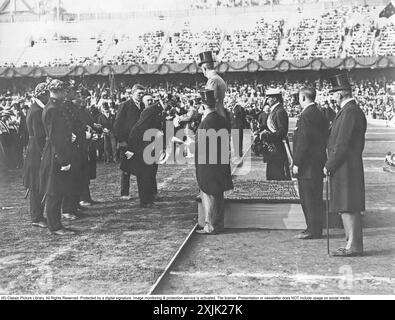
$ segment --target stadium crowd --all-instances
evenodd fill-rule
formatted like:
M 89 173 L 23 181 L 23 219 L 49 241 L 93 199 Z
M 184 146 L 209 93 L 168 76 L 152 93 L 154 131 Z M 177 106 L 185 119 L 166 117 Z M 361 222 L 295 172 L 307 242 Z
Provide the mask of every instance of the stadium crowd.
M 25 88 L 15 92 L 6 89 L 0 92 L 0 148 L 1 166 L 10 169 L 16 169 L 21 168 L 23 161 L 23 151 L 27 145 L 28 137 L 26 125 L 26 115 L 31 103 L 33 88 Z M 118 160 L 117 145 L 113 133 L 113 124 L 120 104 L 130 98 L 132 86 L 121 83 L 113 93 L 97 84 L 87 86 L 89 92 L 86 106 L 93 120 L 102 129 L 97 132 L 97 151 L 99 160 L 109 163 Z M 243 83 L 235 81 L 228 83 L 228 91 L 226 96 L 225 105 L 227 109 L 232 109 L 235 105 L 240 105 L 245 109 L 246 119 L 250 124 L 257 121 L 261 113 L 265 112 L 265 100 L 264 93 L 268 88 L 273 87 L 281 89 L 283 93 L 284 105 L 290 117 L 298 117 L 301 109 L 293 94 L 307 82 L 299 81 L 272 82 L 260 83 L 255 82 Z M 368 117 L 375 119 L 382 119 L 395 124 L 395 81 L 387 81 L 383 80 L 363 80 L 354 82 L 354 93 L 361 108 Z M 189 123 L 192 130 L 197 127 L 199 122 L 198 107 L 200 85 L 173 84 L 148 86 L 147 93 L 152 96 L 168 95 L 171 106 L 167 111 L 166 120 L 174 122 L 176 128 L 180 128 L 186 117 L 194 115 Z M 318 93 L 317 100 L 322 107 L 336 109 L 336 104 L 329 93 L 330 86 L 328 82 L 317 80 L 314 84 Z

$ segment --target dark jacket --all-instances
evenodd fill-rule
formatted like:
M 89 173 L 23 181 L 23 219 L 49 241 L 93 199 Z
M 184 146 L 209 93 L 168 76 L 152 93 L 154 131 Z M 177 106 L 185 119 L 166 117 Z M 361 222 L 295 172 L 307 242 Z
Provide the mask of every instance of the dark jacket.
M 283 143 L 283 140 L 289 141 L 288 140 L 289 118 L 287 112 L 281 104 L 274 109 L 268 117 L 267 122 L 270 121 L 270 117 L 273 122 L 277 132 L 271 132 L 268 134 L 266 136 L 267 141 L 274 144 L 278 151 L 277 155 L 273 158 L 273 162 L 278 159 L 284 160 L 287 159 L 287 155 L 285 147 Z
M 261 131 L 266 129 L 267 131 L 267 121 L 269 114 L 263 111 L 259 114 L 258 118 L 259 128 L 260 132 Z
M 72 139 L 72 132 L 73 126 L 64 109 L 64 102 L 51 98 L 44 110 L 42 116 L 44 127 L 47 138 L 40 167 L 40 193 L 55 196 L 63 196 L 75 194 L 73 182 L 74 174 L 75 170 L 74 165 Z M 62 166 L 66 166 L 71 164 L 71 170 L 65 172 L 60 170 Z
M 114 128 L 114 124 L 115 120 L 113 115 L 110 114 L 109 117 L 107 117 L 103 114 L 101 114 L 98 118 L 98 124 L 100 124 L 101 125 L 103 129 L 107 129 L 111 132 L 113 132 Z
M 365 135 L 367 128 L 367 122 L 364 113 L 353 99 L 345 105 L 338 113 L 332 125 L 328 145 L 328 159 L 325 165 L 331 176 L 331 199 L 330 203 L 332 212 L 360 212 L 365 211 L 365 194 L 364 171 L 362 155 L 365 144 Z
M 216 195 L 228 190 L 233 189 L 233 185 L 230 166 L 230 158 L 229 145 L 226 150 L 222 150 L 221 140 L 217 138 L 216 145 L 210 147 L 210 141 L 209 137 L 205 136 L 204 131 L 211 129 L 213 129 L 217 132 L 222 129 L 228 129 L 228 124 L 226 120 L 215 111 L 207 115 L 205 119 L 200 123 L 195 139 L 195 161 L 197 181 L 200 189 L 207 194 Z M 210 164 L 210 149 L 217 152 L 217 162 L 213 164 Z M 202 140 L 206 138 L 206 148 L 202 150 L 199 150 L 199 144 L 203 145 Z M 227 159 L 222 159 L 221 161 L 221 153 L 228 154 Z M 227 160 L 226 163 L 222 164 L 225 160 Z M 226 142 L 230 142 L 228 138 Z
M 147 164 L 144 160 L 144 152 L 147 147 L 154 142 L 155 138 L 153 135 L 149 141 L 144 141 L 144 135 L 148 130 L 153 129 L 153 134 L 157 133 L 163 129 L 163 108 L 159 104 L 155 104 L 142 111 L 142 112 L 139 120 L 132 129 L 129 134 L 127 150 L 134 153 L 133 157 L 124 164 L 121 168 L 123 170 L 137 176 L 145 170 L 152 170 L 152 165 L 156 164 L 158 159 L 155 159 L 153 163 Z M 156 156 L 159 157 L 159 152 L 163 149 L 163 145 L 162 148 L 156 148 Z M 153 152 L 152 155 L 155 158 L 155 154 Z
M 323 114 L 318 108 L 316 104 L 308 106 L 301 114 L 296 126 L 293 141 L 293 157 L 294 165 L 299 167 L 298 179 L 309 179 L 323 177 L 323 168 L 327 159 L 326 154 L 326 146 L 328 135 L 329 124 Z
M 26 122 L 29 139 L 23 171 L 23 183 L 26 188 L 32 191 L 37 192 L 39 191 L 39 172 L 43 150 L 46 142 L 46 136 L 42 120 L 42 116 L 43 110 L 38 104 L 34 103 L 30 108 L 27 113 Z
M 128 100 L 120 105 L 115 121 L 114 126 L 114 133 L 116 137 L 119 142 L 127 142 L 130 132 L 139 119 L 141 114 L 142 110 L 138 108 L 135 104 L 133 100 Z
M 231 112 L 231 129 L 242 129 L 246 128 L 247 124 L 246 123 L 246 113 L 243 107 L 239 106 L 241 105 L 236 105 Z

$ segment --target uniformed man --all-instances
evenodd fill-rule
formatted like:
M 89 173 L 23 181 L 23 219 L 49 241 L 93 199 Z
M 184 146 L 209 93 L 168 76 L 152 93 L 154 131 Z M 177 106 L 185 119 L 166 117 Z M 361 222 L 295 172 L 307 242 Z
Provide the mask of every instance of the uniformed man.
M 204 110 L 202 120 L 197 131 L 195 139 L 195 152 L 196 174 L 198 185 L 201 191 L 200 194 L 204 217 L 198 220 L 204 220 L 204 225 L 200 225 L 201 229 L 196 232 L 203 234 L 212 234 L 220 232 L 224 229 L 224 192 L 233 188 L 230 164 L 229 134 L 227 121 L 216 112 L 216 102 L 214 90 L 205 90 L 200 93 L 202 97 L 202 102 Z
M 230 129 L 230 121 L 229 112 L 227 114 L 224 106 L 224 102 L 227 86 L 225 82 L 217 73 L 214 66 L 215 61 L 214 60 L 212 51 L 207 51 L 199 54 L 199 58 L 200 60 L 198 65 L 201 67 L 204 75 L 208 80 L 206 85 L 206 89 L 215 91 L 214 92 L 216 104 L 215 102 L 215 108 L 218 114 L 222 116 L 227 120 L 228 126 Z
M 28 189 L 30 202 L 30 213 L 33 227 L 47 228 L 47 222 L 43 215 L 44 211 L 44 206 L 42 202 L 44 196 L 39 192 L 40 186 L 40 180 L 39 172 L 43 150 L 46 142 L 46 136 L 42 120 L 42 114 L 45 107 L 49 100 L 49 93 L 46 83 L 39 83 L 35 89 L 34 96 L 32 99 L 32 104 L 27 114 L 26 120 L 29 139 L 23 170 L 23 182 L 26 189 Z
M 44 194 L 45 204 L 45 208 L 44 212 L 47 218 L 48 226 L 51 233 L 57 235 L 62 236 L 74 234 L 73 231 L 65 229 L 61 222 L 61 211 L 62 201 L 65 196 L 73 195 L 73 167 L 74 163 L 73 158 L 73 144 L 76 140 L 76 136 L 73 132 L 73 125 L 66 113 L 64 100 L 66 96 L 67 85 L 62 81 L 55 79 L 50 82 L 48 86 L 50 93 L 50 98 L 48 103 L 43 112 L 42 118 L 46 135 L 46 141 L 40 166 L 40 193 Z
M 365 136 L 367 128 L 367 123 L 365 115 L 352 96 L 352 89 L 347 74 L 341 74 L 331 78 L 332 90 L 335 96 L 340 109 L 333 122 L 328 143 L 328 159 L 324 168 L 324 174 L 330 176 L 330 208 L 331 212 L 337 212 L 341 215 L 345 231 L 347 242 L 346 246 L 340 248 L 332 254 L 335 256 L 342 257 L 360 256 L 363 255 L 363 239 L 362 218 L 361 214 L 365 209 L 365 194 L 364 171 L 362 154 L 365 146 Z
M 291 180 L 291 176 L 290 171 L 287 153 L 285 148 L 284 141 L 288 144 L 288 137 L 287 139 L 289 124 L 289 120 L 287 112 L 283 106 L 283 100 L 281 91 L 278 89 L 271 88 L 266 91 L 267 102 L 270 107 L 270 113 L 267 122 L 267 130 L 264 130 L 262 137 L 265 141 L 274 145 L 275 151 L 270 156 L 267 161 L 267 181 L 278 181 Z

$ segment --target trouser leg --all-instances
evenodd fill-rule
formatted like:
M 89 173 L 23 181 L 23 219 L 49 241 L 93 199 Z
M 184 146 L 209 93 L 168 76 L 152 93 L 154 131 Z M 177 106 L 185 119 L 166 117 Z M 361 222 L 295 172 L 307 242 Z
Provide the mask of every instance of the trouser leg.
M 144 172 L 137 176 L 138 191 L 141 205 L 149 204 L 153 202 L 154 196 L 152 182 L 152 173 L 150 172 Z
M 129 196 L 130 184 L 130 174 L 126 172 L 122 172 L 121 177 L 121 196 Z
M 242 157 L 243 155 L 243 143 L 244 139 L 243 130 L 241 129 L 239 129 L 239 156 Z
M 111 151 L 112 161 L 116 161 L 117 157 L 117 146 L 116 148 L 117 144 L 116 139 L 113 133 L 111 131 L 110 135 Z
M 201 191 L 202 208 L 203 208 L 205 219 L 205 224 L 208 228 L 209 232 L 217 231 L 221 231 L 224 227 L 224 200 L 223 193 L 215 195 L 210 195 L 205 193 Z
M 77 195 L 68 195 L 63 198 L 62 205 L 62 213 L 75 214 L 77 211 L 79 200 L 79 196 Z
M 45 221 L 44 214 L 43 216 L 44 210 L 44 204 L 42 203 L 43 197 L 44 196 L 39 193 L 31 190 L 30 195 L 30 212 L 32 223 L 37 223 Z
M 82 188 L 81 197 L 80 195 L 80 200 L 86 202 L 91 202 L 92 200 L 90 192 L 90 181 L 88 178 L 88 180 L 84 182 L 84 184 Z
M 157 195 L 158 193 L 157 182 L 156 175 L 157 177 L 158 165 L 156 164 L 154 164 L 152 170 L 151 179 L 151 183 L 153 195 Z
M 348 236 L 348 240 L 347 244 L 346 249 L 358 252 L 363 252 L 363 236 L 362 217 L 360 211 L 355 213 L 342 213 L 342 219 L 344 227 Z
M 53 196 L 47 195 L 45 199 L 45 213 L 47 218 L 48 226 L 49 230 L 52 232 L 62 229 L 63 227 L 61 223 L 61 208 L 63 196 Z
M 108 135 L 104 135 L 104 160 L 105 162 L 109 162 L 110 160 L 110 155 L 112 154 L 111 145 L 110 136 Z

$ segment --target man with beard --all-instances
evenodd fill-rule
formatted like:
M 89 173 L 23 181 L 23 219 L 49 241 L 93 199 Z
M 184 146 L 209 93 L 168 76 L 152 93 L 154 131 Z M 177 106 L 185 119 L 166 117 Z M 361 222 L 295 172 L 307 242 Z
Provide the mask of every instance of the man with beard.
M 42 201 L 44 196 L 39 191 L 40 185 L 39 178 L 40 180 L 39 172 L 43 150 L 46 142 L 46 136 L 42 120 L 42 114 L 45 107 L 49 100 L 49 93 L 46 83 L 39 83 L 35 89 L 34 96 L 32 99 L 32 104 L 27 114 L 26 120 L 29 139 L 23 170 L 23 183 L 29 194 L 30 208 L 30 213 L 33 227 L 47 228 L 47 222 L 43 215 L 44 211 L 44 207 Z
M 120 105 L 114 124 L 114 133 L 119 143 L 122 176 L 121 177 L 121 199 L 126 200 L 131 200 L 129 193 L 130 191 L 130 172 L 125 169 L 129 167 L 128 160 L 125 154 L 128 147 L 128 141 L 129 135 L 132 129 L 138 121 L 142 112 L 145 109 L 142 100 L 145 94 L 145 88 L 139 84 L 135 84 L 132 89 L 132 98 L 126 101 Z
M 367 128 L 367 121 L 363 112 L 356 102 L 352 94 L 352 89 L 347 74 L 342 74 L 331 78 L 332 87 L 340 110 L 337 114 L 332 124 L 328 145 L 328 159 L 324 168 L 324 174 L 330 177 L 330 188 L 331 192 L 330 201 L 330 211 L 341 214 L 346 236 L 347 243 L 345 247 L 340 248 L 332 254 L 338 257 L 363 256 L 363 230 L 361 213 L 365 210 L 365 189 L 363 160 L 362 156 L 365 144 L 365 136 Z
M 73 144 L 76 140 L 76 136 L 73 132 L 73 125 L 65 111 L 66 86 L 64 82 L 56 79 L 50 82 L 48 86 L 50 93 L 50 98 L 48 104 L 44 109 L 42 117 L 47 139 L 44 149 L 40 169 L 40 193 L 44 194 L 45 202 L 45 212 L 50 232 L 55 235 L 62 236 L 72 235 L 74 232 L 64 228 L 61 222 L 61 211 L 62 201 L 65 196 L 72 195 L 74 191 L 73 176 L 74 169 L 73 148 Z M 77 169 L 77 173 L 81 172 Z

